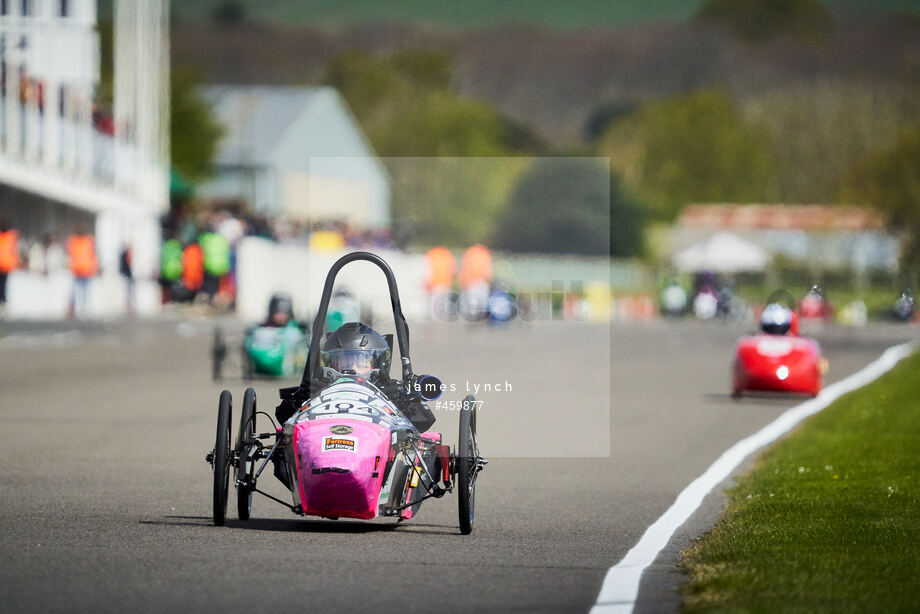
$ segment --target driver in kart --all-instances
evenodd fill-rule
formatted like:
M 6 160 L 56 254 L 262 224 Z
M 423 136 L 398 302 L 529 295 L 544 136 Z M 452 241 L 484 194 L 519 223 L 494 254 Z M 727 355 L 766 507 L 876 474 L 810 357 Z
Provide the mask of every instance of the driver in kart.
M 420 395 L 407 393 L 402 383 L 389 377 L 392 351 L 384 337 L 368 325 L 360 322 L 350 322 L 342 325 L 324 339 L 320 352 L 320 364 L 343 374 L 361 377 L 378 387 L 422 434 L 435 423 L 435 416 L 422 401 Z M 311 395 L 309 376 L 307 372 L 296 392 L 281 401 L 275 412 L 280 423 L 286 422 Z
M 287 294 L 277 293 L 270 298 L 266 320 L 261 325 L 267 327 L 284 327 L 294 319 L 293 306 L 291 298 Z
M 767 305 L 762 312 L 760 320 L 761 331 L 769 335 L 777 335 L 782 336 L 788 334 L 792 324 L 793 314 L 790 308 L 774 302 Z

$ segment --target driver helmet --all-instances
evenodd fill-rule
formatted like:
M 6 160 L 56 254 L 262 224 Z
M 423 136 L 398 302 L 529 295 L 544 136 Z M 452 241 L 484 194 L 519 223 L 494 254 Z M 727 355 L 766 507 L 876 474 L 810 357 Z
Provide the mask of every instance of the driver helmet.
M 386 378 L 389 374 L 391 359 L 391 349 L 385 338 L 371 327 L 361 322 L 348 322 L 327 335 L 323 342 L 320 354 L 320 362 L 322 366 L 331 368 L 341 373 L 366 377 L 375 369 L 379 370 L 379 378 Z
M 761 328 L 763 332 L 772 335 L 784 335 L 789 332 L 792 322 L 792 313 L 789 308 L 778 303 L 770 303 L 764 309 L 761 315 Z
M 268 321 L 271 325 L 278 326 L 284 326 L 294 318 L 292 301 L 289 295 L 282 293 L 275 293 L 270 300 L 268 310 Z

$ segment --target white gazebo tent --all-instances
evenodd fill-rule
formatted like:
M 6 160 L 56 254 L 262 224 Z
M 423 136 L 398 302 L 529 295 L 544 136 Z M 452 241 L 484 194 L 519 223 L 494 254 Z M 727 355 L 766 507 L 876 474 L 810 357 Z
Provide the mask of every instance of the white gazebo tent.
M 673 255 L 672 262 L 678 270 L 685 272 L 713 271 L 719 273 L 730 273 L 763 271 L 771 258 L 767 252 L 758 246 L 729 232 L 720 232 L 702 242 L 693 245 Z

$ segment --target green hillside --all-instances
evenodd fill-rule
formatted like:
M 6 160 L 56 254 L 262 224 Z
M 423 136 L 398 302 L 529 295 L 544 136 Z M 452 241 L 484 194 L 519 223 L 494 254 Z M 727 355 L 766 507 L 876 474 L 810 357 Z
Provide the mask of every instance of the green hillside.
M 253 19 L 291 24 L 336 27 L 365 22 L 387 21 L 391 22 L 440 24 L 456 28 L 479 28 L 519 22 L 541 24 L 560 29 L 620 25 L 653 20 L 680 21 L 695 13 L 703 0 L 617 0 L 605 2 L 594 0 L 463 0 L 459 2 L 433 2 L 429 0 L 396 0 L 389 2 L 374 0 L 261 0 L 257 2 L 241 0 L 247 15 Z M 172 15 L 177 20 L 198 20 L 209 19 L 212 11 L 222 0 L 172 0 Z M 850 5 L 878 12 L 894 10 L 918 10 L 919 0 L 825 0 L 829 6 Z

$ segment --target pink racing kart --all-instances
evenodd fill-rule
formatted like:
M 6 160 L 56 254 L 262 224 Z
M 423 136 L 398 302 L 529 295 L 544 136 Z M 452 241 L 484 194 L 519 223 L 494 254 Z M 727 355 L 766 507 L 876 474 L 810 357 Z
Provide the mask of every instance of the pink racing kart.
M 392 269 L 378 255 L 358 251 L 341 257 L 328 272 L 313 331 L 307 366 L 312 396 L 282 425 L 260 434 L 256 415 L 271 416 L 257 409 L 255 390 L 248 388 L 244 393 L 236 442 L 231 446 L 232 393 L 224 389 L 219 398 L 216 440 L 213 450 L 206 457 L 213 470 L 213 524 L 225 525 L 231 473 L 234 477 L 239 520 L 249 520 L 254 492 L 290 508 L 295 514 L 331 518 L 373 519 L 380 516 L 411 520 L 425 499 L 442 497 L 446 492 L 459 491 L 459 526 L 462 534 L 469 534 L 473 528 L 476 478 L 487 462 L 480 456 L 476 440 L 476 401 L 470 394 L 461 403 L 458 446 L 453 450 L 443 443 L 440 432 L 419 432 L 394 401 L 372 382 L 351 373 L 341 373 L 319 364 L 320 342 L 336 275 L 345 264 L 359 259 L 377 264 L 387 278 L 402 365 L 402 393 L 429 401 L 440 394 L 440 386 L 428 387 L 434 377 L 413 375 L 409 352 L 409 335 Z M 274 475 L 291 491 L 291 505 L 258 489 L 258 480 L 270 462 L 274 463 Z M 293 388 L 281 389 L 282 399 L 289 397 Z M 393 335 L 385 335 L 392 352 Z

